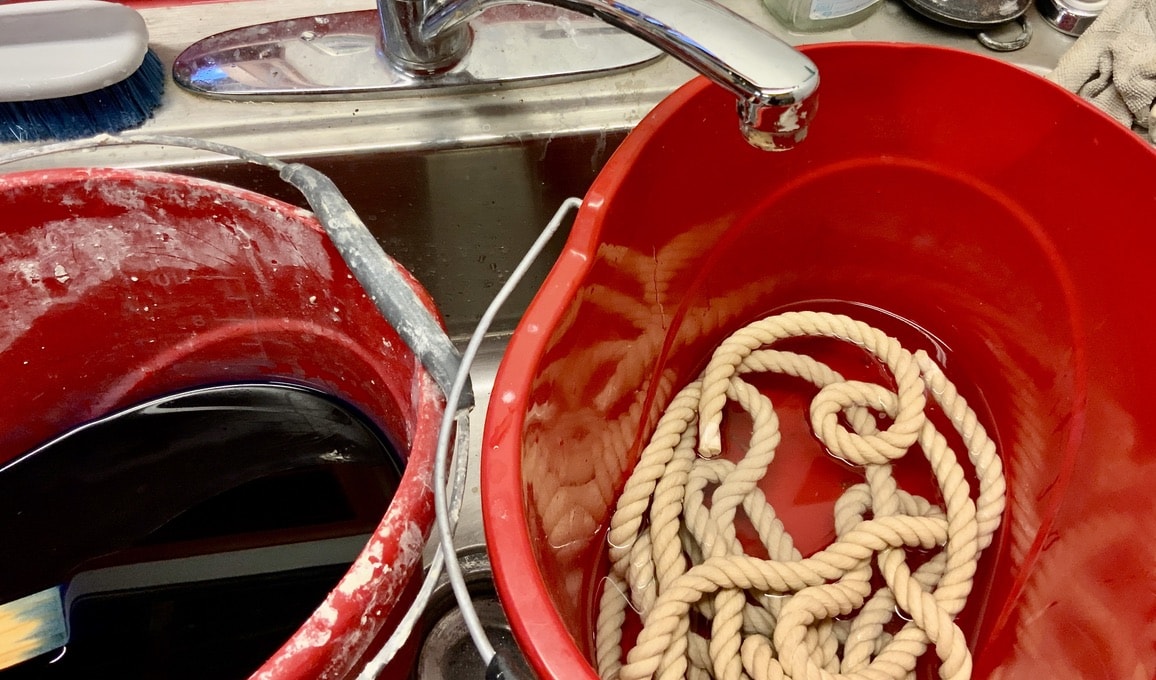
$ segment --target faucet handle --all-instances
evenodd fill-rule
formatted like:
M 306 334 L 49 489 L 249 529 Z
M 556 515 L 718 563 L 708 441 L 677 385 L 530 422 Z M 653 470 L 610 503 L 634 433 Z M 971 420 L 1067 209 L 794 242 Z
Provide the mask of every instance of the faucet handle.
M 454 89 L 504 85 L 527 85 L 599 75 L 645 64 L 662 56 L 661 50 L 590 17 L 541 5 L 520 4 L 495 7 L 472 25 L 460 27 L 470 46 L 460 64 L 447 70 L 446 56 L 433 57 L 433 68 L 398 65 L 383 57 L 383 21 L 377 10 L 361 10 L 287 19 L 234 29 L 203 38 L 186 48 L 173 63 L 173 79 L 182 88 L 206 97 L 248 101 L 311 101 L 329 99 L 374 99 Z M 419 60 L 423 52 L 409 56 L 408 61 Z M 450 42 L 448 52 L 460 49 Z

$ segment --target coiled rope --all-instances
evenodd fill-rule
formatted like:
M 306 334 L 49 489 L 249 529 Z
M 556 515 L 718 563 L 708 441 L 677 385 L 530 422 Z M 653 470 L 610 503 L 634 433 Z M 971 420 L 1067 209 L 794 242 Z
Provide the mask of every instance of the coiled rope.
M 597 670 L 604 680 L 715 678 L 722 680 L 898 680 L 910 677 L 920 656 L 933 647 L 942 679 L 958 680 L 971 677 L 971 655 L 955 619 L 971 590 L 980 553 L 990 545 L 1004 509 L 1006 485 L 996 447 L 963 397 L 924 351 L 910 352 L 884 333 L 847 316 L 814 312 L 790 312 L 762 319 L 734 333 L 717 348 L 701 376 L 677 394 L 658 423 L 618 501 L 607 535 L 611 568 L 603 587 L 595 633 Z M 810 404 L 811 428 L 832 454 L 862 469 L 866 481 L 849 487 L 835 504 L 835 542 L 804 559 L 759 487 L 780 442 L 779 422 L 771 401 L 743 377 L 758 372 L 773 372 L 805 379 L 820 389 Z M 870 353 L 890 371 L 896 389 L 846 378 L 808 355 L 771 348 L 780 339 L 819 336 L 847 341 Z M 941 506 L 900 489 L 890 467 L 916 444 L 929 464 L 943 500 Z M 722 410 L 731 401 L 749 414 L 754 425 L 747 451 L 735 462 L 720 457 Z M 924 412 L 929 393 L 960 436 L 979 482 L 975 501 L 957 455 Z M 770 560 L 746 555 L 734 523 L 740 510 L 747 516 Z M 639 612 L 644 628 L 623 660 L 622 633 L 628 606 Z M 907 549 L 934 552 L 912 568 Z M 907 621 L 896 631 L 889 625 L 899 611 Z M 882 430 L 876 413 L 891 421 Z

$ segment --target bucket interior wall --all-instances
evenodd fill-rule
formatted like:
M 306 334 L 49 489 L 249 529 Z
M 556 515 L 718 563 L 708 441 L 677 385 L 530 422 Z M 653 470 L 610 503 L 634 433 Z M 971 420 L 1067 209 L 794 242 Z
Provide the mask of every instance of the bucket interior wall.
M 496 450 L 492 471 L 514 459 L 521 476 L 490 475 L 488 485 L 516 484 L 522 499 L 525 543 L 496 558 L 500 591 L 527 653 L 547 677 L 580 677 L 566 659 L 592 656 L 593 620 L 606 564 L 604 531 L 618 493 L 662 410 L 676 391 L 696 376 L 717 343 L 740 326 L 776 310 L 811 309 L 851 314 L 936 357 L 995 439 L 1006 467 L 1009 503 L 996 543 L 986 552 L 972 597 L 960 620 L 975 652 L 977 676 L 1022 677 L 1149 677 L 1156 668 L 1154 547 L 1143 538 L 1156 518 L 1156 463 L 1149 453 L 1156 433 L 1144 395 L 1156 376 L 1150 350 L 1156 237 L 1148 226 L 1156 208 L 1156 153 L 1090 107 L 1037 77 L 986 58 L 915 46 L 830 45 L 807 50 L 822 73 L 820 108 L 807 140 L 790 153 L 770 154 L 748 147 L 737 132 L 733 96 L 697 80 L 671 97 L 629 137 L 592 189 L 563 256 L 524 319 L 500 374 L 487 437 Z M 785 523 L 803 534 L 804 554 L 826 544 L 835 490 L 821 488 L 839 474 L 803 426 L 783 443 L 808 449 L 802 457 L 776 460 L 762 486 L 787 505 Z M 516 586 L 522 548 L 541 587 Z M 530 610 L 544 592 L 552 615 L 544 618 Z M 496 554 L 506 548 L 498 528 L 487 527 Z M 1064 187 L 1082 180 L 1095 190 L 1077 196 Z M 557 639 L 545 629 L 556 622 L 565 633 Z M 519 439 L 504 461 L 503 445 Z

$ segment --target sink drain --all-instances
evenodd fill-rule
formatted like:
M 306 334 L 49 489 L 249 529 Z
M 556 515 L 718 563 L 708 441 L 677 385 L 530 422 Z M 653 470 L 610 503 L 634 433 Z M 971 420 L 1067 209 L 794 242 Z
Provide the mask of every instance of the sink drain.
M 449 582 L 443 577 L 433 592 L 424 620 L 423 635 L 417 663 L 411 678 L 415 680 L 458 680 L 485 676 L 486 666 L 473 645 L 461 611 L 457 607 Z M 479 619 L 497 653 L 509 662 L 518 678 L 535 678 L 514 640 L 509 622 L 497 598 L 489 561 L 484 552 L 476 551 L 460 555 L 462 570 Z

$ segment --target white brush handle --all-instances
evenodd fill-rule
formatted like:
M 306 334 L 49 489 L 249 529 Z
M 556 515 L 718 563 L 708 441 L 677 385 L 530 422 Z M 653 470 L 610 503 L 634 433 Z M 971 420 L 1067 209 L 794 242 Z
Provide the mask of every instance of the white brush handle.
M 148 30 L 142 17 L 134 10 L 123 5 L 95 0 L 47 0 L 43 1 L 0 5 L 0 102 L 33 101 L 84 94 L 116 84 L 133 74 L 141 65 L 148 49 Z

